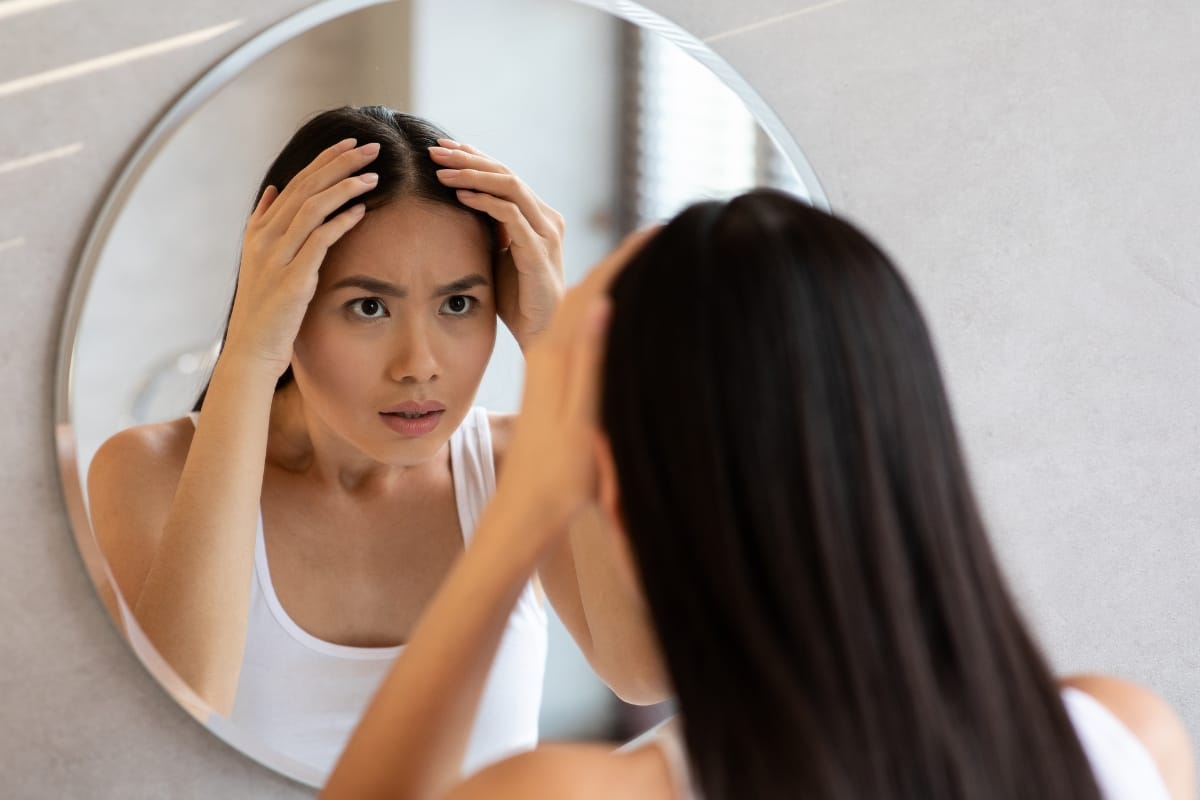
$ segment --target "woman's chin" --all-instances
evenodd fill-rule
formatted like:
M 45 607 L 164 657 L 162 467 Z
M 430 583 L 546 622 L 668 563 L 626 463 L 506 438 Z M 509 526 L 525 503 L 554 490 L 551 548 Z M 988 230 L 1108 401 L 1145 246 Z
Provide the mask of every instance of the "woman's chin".
M 441 435 L 440 431 L 421 437 L 394 437 L 391 441 L 383 442 L 375 441 L 369 452 L 380 462 L 393 467 L 416 467 L 431 463 L 441 456 L 449 440 L 449 435 Z

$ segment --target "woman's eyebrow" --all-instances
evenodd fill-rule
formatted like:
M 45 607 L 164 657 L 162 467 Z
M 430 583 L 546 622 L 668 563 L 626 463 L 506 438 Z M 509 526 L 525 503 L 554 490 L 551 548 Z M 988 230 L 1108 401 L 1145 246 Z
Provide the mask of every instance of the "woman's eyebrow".
M 331 292 L 344 288 L 357 288 L 374 294 L 402 298 L 408 297 L 408 290 L 383 280 L 363 275 L 355 275 L 341 279 L 331 287 Z M 479 274 L 472 274 L 435 288 L 433 292 L 434 297 L 446 296 L 464 292 L 476 286 L 485 286 L 491 284 L 487 278 Z
M 468 290 L 477 286 L 485 286 L 490 285 L 490 281 L 485 277 L 477 273 L 464 277 L 445 285 L 435 288 L 433 295 L 435 297 L 457 294 Z
M 407 296 L 407 291 L 389 282 L 363 275 L 353 275 L 340 280 L 331 287 L 331 292 L 344 288 L 357 288 L 375 294 L 403 298 Z

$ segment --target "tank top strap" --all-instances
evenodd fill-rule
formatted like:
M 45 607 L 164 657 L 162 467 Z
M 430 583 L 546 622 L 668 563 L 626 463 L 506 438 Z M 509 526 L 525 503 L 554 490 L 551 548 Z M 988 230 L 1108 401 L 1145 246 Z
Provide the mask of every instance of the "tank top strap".
M 496 477 L 490 425 L 486 408 L 472 407 L 462 422 L 452 435 L 449 442 L 452 476 L 456 503 L 465 542 L 469 542 L 481 514 L 496 489 Z
M 257 522 L 254 563 L 251 592 L 251 626 L 257 629 L 256 620 L 265 620 L 263 609 L 268 612 L 274 623 L 296 643 L 317 654 L 350 661 L 369 661 L 392 660 L 403 651 L 404 646 L 364 647 L 339 644 L 320 639 L 302 628 L 287 612 L 280 600 L 274 587 L 267 555 L 262 512 L 260 506 Z

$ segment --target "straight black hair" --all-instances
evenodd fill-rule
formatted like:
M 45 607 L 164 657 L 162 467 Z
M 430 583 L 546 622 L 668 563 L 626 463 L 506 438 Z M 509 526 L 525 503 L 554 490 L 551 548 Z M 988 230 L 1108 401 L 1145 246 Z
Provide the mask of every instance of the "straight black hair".
M 438 138 L 449 138 L 448 134 L 427 120 L 382 106 L 374 105 L 357 107 L 344 106 L 319 113 L 297 130 L 278 155 L 265 174 L 255 196 L 255 206 L 268 186 L 274 186 L 280 191 L 325 149 L 347 138 L 355 138 L 359 145 L 376 142 L 381 145 L 379 155 L 359 172 L 377 172 L 380 180 L 373 189 L 350 200 L 331 214 L 330 219 L 357 203 L 363 203 L 368 212 L 405 197 L 446 205 L 472 214 L 485 229 L 489 249 L 494 259 L 497 249 L 497 234 L 495 222 L 485 213 L 460 204 L 453 189 L 440 182 L 435 173 L 439 166 L 429 157 L 428 148 L 437 145 Z M 290 365 L 277 380 L 276 391 L 294 379 Z M 200 412 L 207 390 L 207 384 L 191 410 Z M 228 332 L 228 320 L 221 344 Z
M 1100 800 L 1099 790 L 1048 668 L 1008 593 L 976 506 L 930 337 L 917 304 L 889 258 L 853 226 L 781 193 L 760 189 L 728 201 L 696 204 L 672 220 L 616 278 L 603 380 L 602 423 L 612 446 L 629 537 L 681 713 L 693 774 L 706 800 L 800 797 L 828 800 Z

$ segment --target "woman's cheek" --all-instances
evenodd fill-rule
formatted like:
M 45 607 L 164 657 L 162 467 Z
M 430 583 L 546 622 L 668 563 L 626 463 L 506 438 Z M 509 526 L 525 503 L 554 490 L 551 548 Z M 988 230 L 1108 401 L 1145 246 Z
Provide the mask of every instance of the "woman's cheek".
M 351 389 L 359 376 L 371 374 L 363 368 L 372 362 L 374 354 L 370 341 L 347 335 L 343 327 L 335 324 L 321 324 L 313 319 L 313 324 L 302 330 L 296 341 L 295 355 L 301 367 L 318 386 L 334 392 Z
M 498 319 L 493 306 L 485 312 L 478 314 L 477 319 L 480 325 L 473 331 L 472 342 L 472 361 L 476 366 L 478 372 L 482 373 L 490 359 L 495 347 L 496 340 Z

